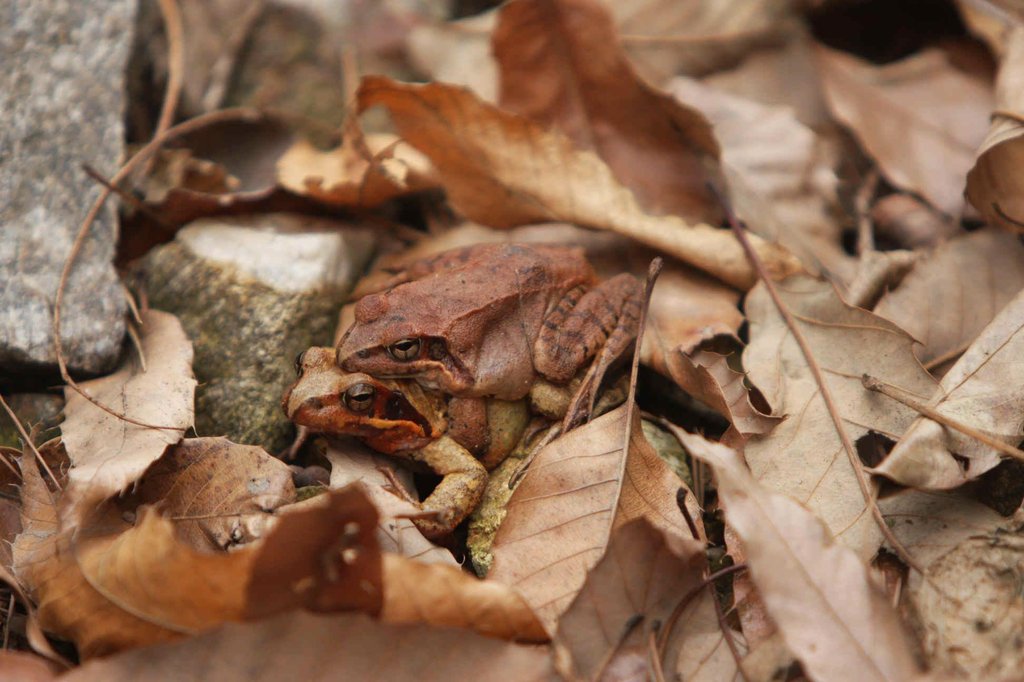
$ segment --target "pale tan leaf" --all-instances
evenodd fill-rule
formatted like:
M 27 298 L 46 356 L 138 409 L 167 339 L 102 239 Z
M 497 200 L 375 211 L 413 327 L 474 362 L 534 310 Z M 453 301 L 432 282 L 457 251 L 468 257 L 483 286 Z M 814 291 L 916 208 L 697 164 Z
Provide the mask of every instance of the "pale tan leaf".
M 742 542 L 753 579 L 791 651 L 798 657 L 810 679 L 840 682 L 844 680 L 910 680 L 920 671 L 897 615 L 856 554 L 835 541 L 820 520 L 788 496 L 771 492 L 759 484 L 742 464 L 742 459 L 730 448 L 684 433 L 681 438 L 689 451 L 712 466 L 726 518 Z
M 65 420 L 61 427 L 63 441 L 72 465 L 68 476 L 71 486 L 101 498 L 120 491 L 139 477 L 149 465 L 160 457 L 168 445 L 178 442 L 194 417 L 194 394 L 196 383 L 192 371 L 192 346 L 175 315 L 150 309 L 143 316 L 141 343 L 147 369 L 143 372 L 136 354 L 131 354 L 125 365 L 114 374 L 80 384 L 86 391 L 103 404 L 140 422 L 175 428 L 153 429 L 129 423 L 91 404 L 70 388 L 66 390 Z
M 650 213 L 677 215 L 690 222 L 717 222 L 721 217 L 721 207 L 706 185 L 710 181 L 722 184 L 718 166 L 719 148 L 708 121 L 696 110 L 646 84 L 636 75 L 620 45 L 611 14 L 596 0 L 520 0 L 505 4 L 499 12 L 499 21 L 493 35 L 493 47 L 500 71 L 499 107 L 566 134 L 577 149 L 594 151 L 608 166 L 618 181 L 633 192 L 641 208 Z
M 699 268 L 740 289 L 752 286 L 755 276 L 732 234 L 704 224 L 690 225 L 676 216 L 653 216 L 642 211 L 632 193 L 616 181 L 606 164 L 592 152 L 576 150 L 565 136 L 481 102 L 465 90 L 441 84 L 405 85 L 379 77 L 365 77 L 358 97 L 362 110 L 379 104 L 387 107 L 402 137 L 432 160 L 454 207 L 470 219 L 494 227 L 507 228 L 535 222 L 566 221 L 623 234 Z M 771 272 L 781 275 L 801 269 L 795 258 L 781 247 L 755 239 L 756 249 Z
M 1020 645 L 1020 634 L 1024 626 L 1024 600 L 1012 577 L 1024 561 L 1024 545 L 1021 541 L 1019 521 L 1008 521 L 987 507 L 959 495 L 908 491 L 880 502 L 897 536 L 926 568 L 924 578 L 913 571 L 909 575 L 904 599 L 909 603 L 909 620 L 917 633 L 930 668 L 960 679 L 982 680 L 1013 679 L 1024 664 L 1024 650 Z
M 222 682 L 275 681 L 285 679 L 320 681 L 343 679 L 373 681 L 412 680 L 447 682 L 461 679 L 535 682 L 553 678 L 548 648 L 513 644 L 453 629 L 380 623 L 362 615 L 317 616 L 299 611 L 255 623 L 227 625 L 203 635 L 167 645 L 132 651 L 109 659 L 91 662 L 64 676 L 70 682 L 133 682 L 140 679 L 215 679 Z
M 1024 286 L 1024 247 L 1016 237 L 989 229 L 976 231 L 945 243 L 919 261 L 898 287 L 883 298 L 874 309 L 875 313 L 897 324 L 923 345 L 914 349 L 921 362 L 927 365 L 953 359 L 969 345 L 996 315 Z
M 0 678 L 20 682 L 48 682 L 55 679 L 60 669 L 40 656 L 21 651 L 0 650 Z
M 451 552 L 430 542 L 406 516 L 420 511 L 385 488 L 391 484 L 384 472 L 386 468 L 397 468 L 398 478 L 403 478 L 400 464 L 394 459 L 380 454 L 353 440 L 338 441 L 329 440 L 324 454 L 331 465 L 330 487 L 337 489 L 358 481 L 362 484 L 366 493 L 377 509 L 379 516 L 376 537 L 382 551 L 410 557 L 425 563 L 440 563 L 454 566 L 458 565 Z M 413 490 L 411 475 L 407 481 L 406 490 Z
M 342 143 L 338 148 L 322 152 L 305 140 L 298 140 L 276 162 L 278 184 L 294 193 L 304 195 L 328 205 L 355 208 L 373 208 L 391 199 L 431 186 L 427 179 L 430 173 L 430 162 L 418 152 L 391 135 L 364 135 L 356 119 L 350 119 L 345 128 Z
M 599 679 L 607 669 L 615 664 L 613 659 L 633 648 L 643 649 L 648 639 L 658 634 L 658 628 L 666 623 L 679 602 L 691 591 L 700 589 L 706 563 L 703 544 L 691 538 L 687 539 L 664 533 L 642 517 L 614 529 L 604 555 L 590 570 L 583 586 L 559 621 L 557 634 L 554 639 L 560 671 L 566 679 Z M 685 647 L 686 641 L 673 645 L 672 653 L 677 653 L 680 646 Z
M 666 85 L 666 90 L 678 99 L 696 108 L 711 121 L 722 151 L 721 156 L 736 213 L 759 235 L 788 247 L 814 273 L 825 272 L 845 282 L 852 274 L 852 258 L 843 251 L 841 243 L 842 227 L 832 215 L 837 214 L 836 177 L 826 147 L 813 130 L 798 121 L 792 109 L 778 106 L 768 106 L 726 93 L 692 79 L 676 77 Z
M 715 597 L 706 588 L 686 609 L 673 631 L 673 648 L 667 652 L 665 664 L 670 666 L 674 654 L 675 679 L 691 682 L 740 682 L 746 679 L 741 675 L 736 659 L 725 640 L 713 601 Z M 733 631 L 731 635 L 737 646 L 737 653 L 742 656 L 746 651 L 746 646 L 740 633 Z
M 126 505 L 160 504 L 162 512 L 174 522 L 179 537 L 194 548 L 213 550 L 245 543 L 263 536 L 271 511 L 295 500 L 295 490 L 290 469 L 280 460 L 272 457 L 260 447 L 236 444 L 223 438 L 189 438 L 174 446 L 148 468 L 131 492 Z
M 956 217 L 962 210 L 965 178 L 974 161 L 975 151 L 983 138 L 994 102 L 990 86 L 981 78 L 956 69 L 940 50 L 927 50 L 896 63 L 876 66 L 848 54 L 818 46 L 817 59 L 829 105 L 836 118 L 851 130 L 891 183 L 900 188 L 920 194 L 938 209 Z
M 457 627 L 474 631 L 487 636 L 518 641 L 545 642 L 550 638 L 547 631 L 524 599 L 507 585 L 491 580 L 482 580 L 453 566 L 437 564 L 427 564 L 397 555 L 384 555 L 383 572 L 384 594 L 380 617 L 382 621 L 396 623 L 425 623 L 438 626 Z
M 550 631 L 583 585 L 588 571 L 601 557 L 614 529 L 635 518 L 646 517 L 655 527 L 685 538 L 690 535 L 676 502 L 676 492 L 685 485 L 643 438 L 638 422 L 629 429 L 629 455 L 622 450 L 628 426 L 626 407 L 621 407 L 563 436 L 541 450 L 508 504 L 506 517 L 493 544 L 494 562 L 488 578 L 509 584 L 521 593 Z M 691 494 L 687 505 L 693 518 L 701 519 Z
M 1019 171 L 1024 163 L 1024 121 L 1024 36 L 1024 27 L 1017 26 L 1009 35 L 996 82 L 995 101 L 990 108 L 994 108 L 987 136 L 977 147 L 976 159 L 967 176 L 966 197 L 989 224 L 1018 233 L 1024 231 L 1024 184 Z
M 994 439 L 1015 446 L 1024 436 L 1024 347 L 1024 291 L 1020 291 L 988 325 L 944 377 L 929 405 L 945 416 L 978 429 Z M 1000 455 L 997 450 L 955 430 L 923 417 L 915 421 L 886 459 L 876 468 L 876 472 L 906 485 L 931 489 L 953 488 L 975 478 L 999 464 Z M 885 406 L 898 410 L 903 405 L 886 396 L 879 396 Z
M 491 48 L 491 34 L 497 21 L 497 9 L 474 16 L 444 23 L 423 23 L 412 28 L 407 39 L 406 50 L 413 65 L 432 80 L 467 87 L 482 100 L 493 103 L 498 99 L 498 67 Z
M 745 455 L 755 478 L 770 491 L 785 493 L 806 505 L 823 520 L 838 541 L 865 559 L 874 555 L 882 536 L 866 506 L 856 475 L 805 358 L 762 283 L 747 298 L 746 309 L 750 325 L 750 343 L 743 353 L 743 363 L 751 380 L 773 408 L 773 415 L 787 418 L 769 434 L 752 436 L 745 446 Z M 818 362 L 848 434 L 853 441 L 873 430 L 896 440 L 918 416 L 912 410 L 863 388 L 860 377 L 866 373 L 881 377 L 926 400 L 937 386 L 912 353 L 913 338 L 888 321 L 843 302 L 830 284 L 805 277 L 793 277 L 777 284 L 781 297 L 790 310 Z

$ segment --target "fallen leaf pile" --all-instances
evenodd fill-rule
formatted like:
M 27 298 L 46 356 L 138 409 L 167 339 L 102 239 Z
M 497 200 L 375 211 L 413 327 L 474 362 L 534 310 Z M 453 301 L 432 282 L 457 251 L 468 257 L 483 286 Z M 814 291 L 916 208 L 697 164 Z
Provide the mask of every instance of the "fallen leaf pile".
M 198 216 L 294 211 L 370 227 L 381 253 L 354 291 L 373 291 L 418 257 L 482 242 L 571 243 L 582 247 L 602 279 L 627 271 L 643 278 L 653 257 L 663 258 L 632 376 L 608 382 L 596 417 L 566 434 L 534 431 L 492 475 L 481 511 L 452 535 L 431 543 L 416 527 L 418 510 L 395 486 L 427 495 L 431 483 L 351 439 L 314 438 L 291 464 L 260 447 L 197 431 L 193 342 L 177 316 L 142 305 L 118 370 L 68 386 L 59 439 L 25 431 L 20 449 L 0 448 L 0 576 L 7 585 L 0 677 L 16 679 L 727 680 L 1011 680 L 1024 663 L 1024 245 L 1024 13 L 1001 1 L 917 3 L 513 0 L 505 3 L 344 3 L 351 23 L 338 33 L 342 55 L 320 54 L 324 68 L 343 69 L 350 106 L 330 126 L 278 109 L 234 114 L 191 129 L 128 176 L 119 258 L 127 265 Z M 160 0 L 182 10 L 212 63 L 240 49 L 195 21 L 199 0 Z M 189 111 L 225 76 L 195 54 L 185 72 Z M 273 102 L 297 72 L 264 76 L 255 92 Z M 454 17 L 448 5 L 475 6 L 478 16 Z M 346 306 L 335 335 L 352 321 Z

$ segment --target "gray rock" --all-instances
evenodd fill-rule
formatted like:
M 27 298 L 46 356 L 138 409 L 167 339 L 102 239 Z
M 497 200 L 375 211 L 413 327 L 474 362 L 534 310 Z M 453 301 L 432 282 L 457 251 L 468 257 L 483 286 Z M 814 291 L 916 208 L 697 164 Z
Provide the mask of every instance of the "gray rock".
M 123 86 L 125 63 L 130 45 L 135 7 L 134 0 L 107 0 L 101 4 L 71 0 L 7 0 L 0 4 L 0 171 L 0 358 L 0 374 L 18 373 L 56 364 L 52 330 L 52 311 L 60 274 L 77 229 L 100 188 L 80 170 L 83 162 L 110 173 L 123 156 Z M 112 263 L 117 233 L 114 210 L 109 207 L 100 214 L 77 260 L 65 293 L 62 315 L 62 343 L 69 366 L 79 372 L 100 373 L 111 368 L 119 355 L 125 330 L 125 301 Z
M 329 345 L 342 303 L 371 255 L 373 240 L 371 231 L 324 220 L 283 214 L 261 216 L 198 220 L 179 232 L 174 242 L 154 249 L 143 262 L 144 275 L 151 305 L 177 314 L 195 346 L 194 370 L 199 383 L 196 396 L 196 430 L 202 436 L 225 436 L 238 443 L 261 445 L 275 453 L 287 445 L 292 429 L 279 404 L 284 391 L 295 379 L 294 358 L 311 345 Z

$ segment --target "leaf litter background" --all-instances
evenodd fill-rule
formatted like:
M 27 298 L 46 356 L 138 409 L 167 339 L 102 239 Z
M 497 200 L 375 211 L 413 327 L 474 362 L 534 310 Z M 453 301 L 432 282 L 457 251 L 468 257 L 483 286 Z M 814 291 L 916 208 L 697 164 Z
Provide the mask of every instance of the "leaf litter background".
M 309 487 L 265 449 L 194 431 L 193 345 L 173 314 L 145 308 L 137 324 L 138 346 L 116 373 L 80 384 L 95 399 L 152 428 L 103 412 L 69 388 L 59 439 L 4 450 L 3 576 L 11 591 L 0 671 L 21 679 L 276 678 L 817 680 L 1018 679 L 1024 659 L 1024 463 L 1024 346 L 1023 148 L 1024 17 L 1011 3 L 965 0 L 958 3 L 515 0 L 496 10 L 479 3 L 347 3 L 345 21 L 320 27 L 330 50 L 291 72 L 255 69 L 249 105 L 281 107 L 268 125 L 239 122 L 161 153 L 131 183 L 144 206 L 123 207 L 121 258 L 136 259 L 192 219 L 218 213 L 294 210 L 374 224 L 389 266 L 458 245 L 508 240 L 581 243 L 602 275 L 645 271 L 651 256 L 667 257 L 650 308 L 635 399 L 546 446 L 501 514 L 485 580 L 473 576 L 460 543 L 433 546 L 406 517 L 412 508 L 385 490 L 388 459 L 345 440 L 321 444 L 328 471 Z M 225 60 L 255 59 L 275 45 L 273 31 L 257 30 L 274 5 L 242 11 L 238 2 L 160 2 L 186 29 L 152 32 L 151 54 L 185 52 L 132 97 L 143 112 L 169 66 L 179 121 L 217 108 Z M 340 105 L 291 91 L 340 68 L 345 80 Z M 753 260 L 725 224 L 730 206 L 746 224 Z M 688 481 L 662 455 L 682 445 Z M 240 16 L 231 35 L 215 17 Z M 886 391 L 868 390 L 867 374 Z

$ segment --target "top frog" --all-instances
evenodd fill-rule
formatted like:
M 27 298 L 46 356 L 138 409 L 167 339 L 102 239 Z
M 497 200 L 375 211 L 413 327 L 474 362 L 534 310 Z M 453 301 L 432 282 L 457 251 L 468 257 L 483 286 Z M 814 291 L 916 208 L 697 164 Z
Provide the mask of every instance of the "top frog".
M 424 387 L 460 397 L 496 397 L 507 401 L 525 397 L 539 378 L 565 385 L 594 357 L 598 375 L 633 342 L 637 331 L 643 290 L 637 279 L 625 273 L 599 284 L 581 249 L 573 247 L 512 244 L 487 244 L 459 249 L 413 263 L 389 282 L 394 288 L 364 296 L 356 305 L 354 324 L 341 339 L 337 352 L 337 364 L 347 372 L 363 372 L 379 378 L 413 378 Z

